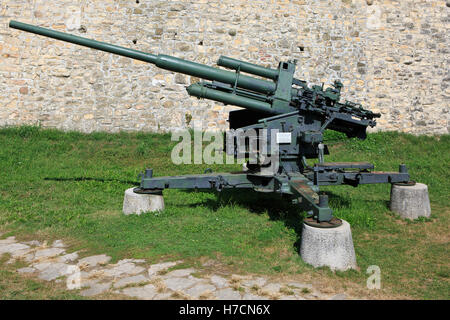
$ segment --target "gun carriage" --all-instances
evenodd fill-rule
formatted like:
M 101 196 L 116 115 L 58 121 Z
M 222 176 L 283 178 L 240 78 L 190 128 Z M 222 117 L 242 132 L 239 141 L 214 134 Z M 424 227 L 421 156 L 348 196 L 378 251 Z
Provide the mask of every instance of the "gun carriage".
M 56 39 L 150 63 L 160 68 L 204 79 L 187 87 L 188 95 L 208 99 L 244 108 L 241 110 L 231 111 L 229 115 L 229 128 L 235 130 L 254 130 L 257 153 L 256 160 L 247 164 L 247 170 L 241 172 L 225 173 L 208 173 L 184 176 L 153 177 L 153 169 L 147 169 L 141 176 L 140 186 L 133 191 L 137 193 L 158 193 L 167 188 L 204 190 L 217 189 L 251 189 L 262 192 L 278 193 L 299 202 L 310 215 L 304 222 L 316 227 L 335 227 L 341 225 L 341 220 L 334 217 L 328 203 L 327 195 L 319 193 L 320 186 L 347 184 L 355 187 L 361 184 L 388 183 L 411 183 L 406 165 L 399 165 L 399 172 L 375 172 L 373 164 L 365 162 L 324 162 L 324 155 L 328 153 L 328 148 L 323 143 L 324 130 L 333 130 L 344 133 L 350 138 L 355 137 L 365 140 L 367 127 L 374 127 L 380 115 L 349 101 L 340 102 L 340 95 L 343 85 L 337 80 L 330 89 L 315 85 L 309 86 L 305 81 L 294 78 L 296 61 L 280 62 L 277 69 L 269 68 L 223 56 L 219 58 L 217 65 L 229 70 L 208 66 L 162 54 L 155 55 L 15 21 L 10 21 L 10 27 Z M 236 156 L 248 156 L 250 143 L 245 143 L 247 150 L 239 150 L 234 143 L 226 150 L 227 154 Z M 276 150 L 265 154 L 261 152 L 263 142 L 268 144 L 266 150 Z M 307 159 L 318 159 L 314 166 L 308 166 Z M 267 136 L 262 136 L 259 132 L 265 132 Z

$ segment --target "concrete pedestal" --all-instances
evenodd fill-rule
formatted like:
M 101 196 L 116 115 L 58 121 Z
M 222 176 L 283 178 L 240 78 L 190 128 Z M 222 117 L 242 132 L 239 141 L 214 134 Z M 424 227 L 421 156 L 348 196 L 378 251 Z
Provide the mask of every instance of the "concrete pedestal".
M 133 192 L 134 188 L 130 188 L 125 191 L 123 206 L 123 211 L 124 215 L 135 214 L 139 215 L 144 212 L 150 212 L 159 211 L 164 209 L 164 200 L 162 194 L 138 194 Z
M 411 186 L 407 186 L 392 184 L 391 191 L 390 210 L 399 214 L 403 218 L 414 220 L 420 217 L 428 217 L 431 215 L 431 211 L 427 185 L 421 183 L 417 183 Z
M 310 226 L 303 223 L 303 227 L 300 252 L 303 261 L 316 267 L 327 266 L 333 270 L 341 270 L 356 269 L 357 267 L 356 260 L 351 231 L 349 223 L 343 220 L 341 226 L 334 228 L 319 228 Z

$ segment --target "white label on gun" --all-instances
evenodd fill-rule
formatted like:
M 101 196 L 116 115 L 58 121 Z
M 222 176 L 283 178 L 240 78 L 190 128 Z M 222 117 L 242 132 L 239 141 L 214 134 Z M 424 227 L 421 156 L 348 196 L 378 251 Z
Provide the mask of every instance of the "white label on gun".
M 291 143 L 291 133 L 289 132 L 280 132 L 282 133 L 277 133 L 276 138 L 276 143 L 278 144 L 287 143 Z

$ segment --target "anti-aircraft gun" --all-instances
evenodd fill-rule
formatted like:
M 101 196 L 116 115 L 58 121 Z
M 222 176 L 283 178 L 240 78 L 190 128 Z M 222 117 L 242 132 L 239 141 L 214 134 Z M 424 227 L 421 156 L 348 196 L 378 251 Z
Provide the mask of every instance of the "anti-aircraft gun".
M 375 172 L 373 164 L 365 162 L 324 162 L 324 154 L 328 154 L 328 148 L 322 143 L 324 131 L 329 129 L 345 133 L 349 137 L 365 139 L 367 126 L 374 127 L 380 114 L 364 109 L 361 105 L 350 102 L 339 103 L 341 90 L 343 86 L 341 82 L 335 81 L 332 87 L 324 90 L 323 85 L 309 87 L 305 81 L 294 78 L 296 61 L 280 62 L 277 69 L 268 68 L 223 56 L 219 58 L 217 64 L 229 70 L 212 67 L 162 54 L 156 55 L 68 34 L 11 20 L 10 27 L 64 41 L 150 63 L 160 68 L 193 76 L 206 80 L 190 85 L 187 89 L 188 95 L 212 100 L 244 108 L 229 112 L 229 129 L 255 132 L 248 138 L 256 140 L 257 156 L 255 162 L 247 164 L 247 170 L 233 173 L 208 173 L 184 176 L 153 177 L 153 170 L 148 169 L 142 174 L 140 186 L 133 191 L 137 193 L 159 193 L 166 188 L 207 190 L 212 189 L 237 188 L 251 189 L 262 192 L 278 193 L 300 203 L 312 215 L 304 221 L 314 227 L 335 227 L 341 225 L 341 220 L 333 217 L 326 194 L 318 194 L 320 186 L 345 184 L 355 186 L 362 184 L 385 183 L 408 183 L 410 179 L 405 164 L 399 165 L 399 172 Z M 247 139 L 242 153 L 234 144 L 226 150 L 227 154 L 248 156 L 250 144 Z M 319 159 L 313 166 L 308 166 L 306 159 Z M 232 140 L 236 141 L 240 137 L 232 136 Z M 271 151 L 263 153 L 264 148 Z M 259 133 L 266 132 L 266 137 Z

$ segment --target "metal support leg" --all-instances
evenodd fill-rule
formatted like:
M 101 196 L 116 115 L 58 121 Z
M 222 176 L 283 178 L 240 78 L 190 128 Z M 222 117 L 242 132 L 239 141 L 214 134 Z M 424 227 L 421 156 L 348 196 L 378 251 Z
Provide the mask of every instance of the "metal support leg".
M 302 203 L 307 210 L 311 210 L 313 213 L 312 217 L 307 218 L 303 221 L 311 226 L 318 227 L 336 227 L 342 224 L 342 220 L 333 217 L 332 210 L 328 205 L 328 196 L 324 194 L 318 195 L 312 190 L 310 185 L 307 184 L 308 180 L 305 178 L 303 179 L 290 180 L 289 183 L 291 187 L 291 191 L 294 196 L 302 198 Z

